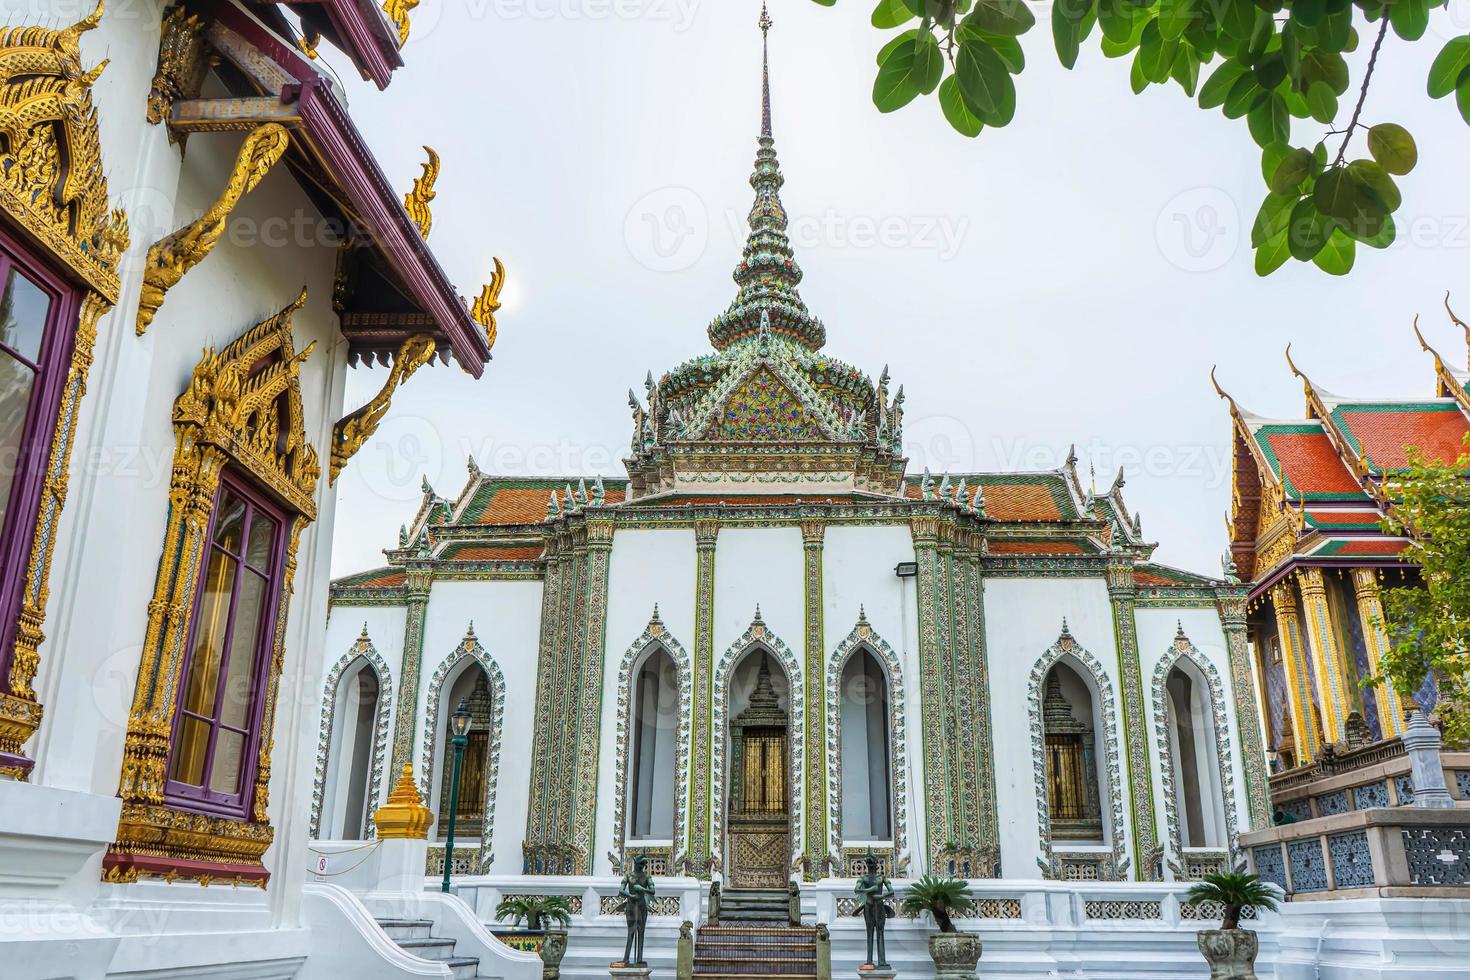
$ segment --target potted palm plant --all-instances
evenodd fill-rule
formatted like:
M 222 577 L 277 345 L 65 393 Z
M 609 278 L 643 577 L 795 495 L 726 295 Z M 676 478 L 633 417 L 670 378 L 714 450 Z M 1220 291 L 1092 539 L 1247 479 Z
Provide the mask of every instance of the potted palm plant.
M 1211 970 L 1211 980 L 1257 980 L 1254 965 L 1259 946 L 1256 932 L 1239 928 L 1240 918 L 1245 909 L 1251 908 L 1275 911 L 1278 907 L 1275 893 L 1255 875 L 1233 872 L 1217 872 L 1208 874 L 1186 894 L 1185 902 L 1197 905 L 1207 903 L 1217 904 L 1222 908 L 1220 929 L 1198 931 L 1197 943 Z
M 975 903 L 965 880 L 925 875 L 908 887 L 903 897 L 902 911 L 905 916 L 912 918 L 926 912 L 930 914 L 940 931 L 929 936 L 928 945 L 938 980 L 975 980 L 976 968 L 982 952 L 982 945 L 978 934 L 958 931 L 952 919 L 963 917 L 975 912 Z
M 560 975 L 560 964 L 567 948 L 567 928 L 570 923 L 572 910 L 565 895 L 534 895 L 522 894 L 504 896 L 496 907 L 496 919 L 503 922 L 509 917 L 518 928 L 524 921 L 526 931 L 544 933 L 540 943 L 534 946 L 544 964 L 543 980 L 556 980 Z

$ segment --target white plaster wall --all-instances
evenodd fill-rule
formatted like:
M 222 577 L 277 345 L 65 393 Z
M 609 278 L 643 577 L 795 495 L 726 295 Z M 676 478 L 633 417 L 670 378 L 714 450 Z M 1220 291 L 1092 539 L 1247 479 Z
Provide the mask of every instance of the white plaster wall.
M 992 701 L 992 716 L 1003 877 L 1037 878 L 1040 843 L 1027 696 L 1031 668 L 1059 638 L 1064 616 L 1074 638 L 1102 663 L 1113 686 L 1117 711 L 1121 711 L 1121 688 L 1117 674 L 1117 658 L 1114 629 L 1106 585 L 1102 579 L 993 579 L 985 581 L 985 612 Z M 1127 760 L 1120 757 L 1121 791 L 1127 812 Z
M 897 563 L 915 560 L 912 535 L 908 524 L 870 526 L 829 525 L 825 531 L 823 571 L 825 644 L 828 659 L 855 627 L 861 605 L 874 632 L 893 649 L 900 662 L 904 680 L 906 731 L 906 758 L 899 761 L 906 769 L 909 848 L 918 868 L 924 845 L 922 706 L 917 634 L 917 598 L 913 578 L 901 579 L 894 573 Z
M 1180 624 L 1189 639 L 1219 673 L 1226 702 L 1227 728 L 1226 732 L 1237 817 L 1237 831 L 1249 829 L 1249 810 L 1240 741 L 1239 720 L 1236 715 L 1233 682 L 1226 641 L 1217 610 L 1213 608 L 1145 608 L 1137 608 L 1135 619 L 1144 689 L 1145 713 L 1147 717 L 1149 753 L 1152 770 L 1156 817 L 1161 838 L 1166 834 L 1164 798 L 1156 735 L 1157 723 L 1152 697 L 1154 669 L 1169 654 Z
M 609 567 L 608 602 L 596 817 L 594 828 L 593 866 L 595 874 L 613 874 L 607 853 L 616 847 L 619 829 L 614 827 L 616 779 L 618 675 L 625 656 L 647 627 L 656 603 L 669 635 L 681 645 L 688 656 L 693 657 L 696 563 L 695 532 L 687 530 L 620 530 L 615 533 Z
M 521 847 L 528 809 L 531 745 L 533 733 L 542 584 L 538 581 L 437 582 L 432 585 L 426 617 L 418 705 L 418 722 L 413 761 L 420 781 L 425 777 L 419 764 L 426 734 L 426 710 L 431 680 L 439 667 L 461 643 L 472 620 L 481 646 L 503 672 L 506 686 L 506 701 L 500 745 L 500 768 L 491 845 L 494 858 L 489 873 L 518 874 L 522 867 Z M 433 779 L 438 780 L 444 747 L 441 738 L 436 745 Z

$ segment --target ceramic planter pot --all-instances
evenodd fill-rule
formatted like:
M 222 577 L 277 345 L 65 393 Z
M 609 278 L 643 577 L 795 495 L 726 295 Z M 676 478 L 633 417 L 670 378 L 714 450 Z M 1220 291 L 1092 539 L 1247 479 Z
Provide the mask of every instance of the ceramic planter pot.
M 540 955 L 543 962 L 543 979 L 548 980 L 555 980 L 560 977 L 560 965 L 567 949 L 568 935 L 566 930 L 551 929 L 546 931 L 545 940 L 540 950 Z
M 963 932 L 941 933 L 931 933 L 928 939 L 929 953 L 935 965 L 936 980 L 977 980 L 976 967 L 982 953 L 982 944 L 978 934 Z
M 1241 929 L 1225 930 L 1201 930 L 1197 936 L 1198 947 L 1209 965 L 1211 980 L 1257 980 L 1254 965 L 1259 945 L 1258 935 L 1253 931 Z

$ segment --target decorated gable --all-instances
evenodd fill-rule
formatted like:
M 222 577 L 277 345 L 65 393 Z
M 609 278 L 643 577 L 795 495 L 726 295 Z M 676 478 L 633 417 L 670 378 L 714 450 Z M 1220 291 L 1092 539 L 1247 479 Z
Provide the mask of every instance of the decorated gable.
M 801 400 L 767 368 L 761 367 L 740 384 L 727 400 L 719 416 L 709 430 L 708 438 L 717 441 L 813 441 L 825 438 L 821 428 L 808 414 Z

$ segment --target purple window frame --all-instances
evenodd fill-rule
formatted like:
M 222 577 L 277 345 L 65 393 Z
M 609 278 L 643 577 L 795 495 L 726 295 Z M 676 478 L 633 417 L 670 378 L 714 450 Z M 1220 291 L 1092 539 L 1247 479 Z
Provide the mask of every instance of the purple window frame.
M 282 509 L 250 483 L 227 468 L 222 473 L 205 536 L 183 658 L 175 692 L 175 707 L 168 763 L 170 772 L 186 712 L 182 704 L 193 660 L 200 611 L 206 598 L 205 587 L 211 558 L 217 547 L 213 542 L 222 499 L 227 490 L 246 503 L 247 515 L 241 534 L 240 555 L 230 555 L 238 561 L 222 643 L 224 652 L 218 668 L 214 714 L 209 720 L 210 736 L 204 759 L 203 786 L 167 778 L 164 801 L 179 808 L 238 818 L 246 816 L 252 806 L 266 690 L 270 682 L 269 661 L 275 646 L 288 518 Z M 251 524 L 257 511 L 276 521 L 276 534 L 272 543 L 266 587 L 267 602 L 261 613 L 264 620 L 254 653 L 254 679 L 248 709 L 244 751 L 240 768 L 240 785 L 235 793 L 221 793 L 208 787 L 219 729 L 225 685 L 229 674 L 229 649 L 236 625 L 240 576 L 248 574 L 243 557 Z
M 53 435 L 60 412 L 69 362 L 73 353 L 80 306 L 80 293 L 36 255 L 36 250 L 0 226 L 0 291 L 13 267 L 50 297 L 51 305 L 34 365 L 36 374 L 21 436 L 21 448 L 0 534 L 0 660 L 0 690 L 10 691 L 10 671 L 32 546 L 40 508 Z

